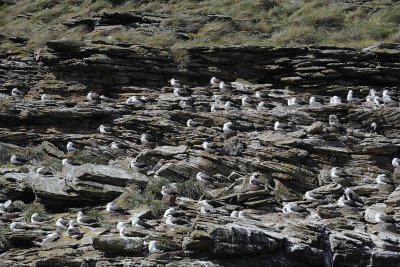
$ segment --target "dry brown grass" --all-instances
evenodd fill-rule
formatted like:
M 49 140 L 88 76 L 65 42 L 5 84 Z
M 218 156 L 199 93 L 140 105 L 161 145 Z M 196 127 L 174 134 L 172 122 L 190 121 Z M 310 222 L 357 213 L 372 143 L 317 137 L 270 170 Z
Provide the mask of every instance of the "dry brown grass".
M 28 50 L 45 45 L 48 40 L 64 38 L 82 40 L 104 40 L 112 35 L 113 41 L 163 47 L 182 47 L 204 45 L 229 45 L 233 44 L 250 45 L 286 45 L 309 44 L 326 44 L 356 47 L 362 47 L 383 42 L 399 42 L 400 6 L 394 1 L 368 1 L 361 5 L 350 5 L 340 1 L 309 0 L 301 4 L 294 4 L 289 1 L 265 0 L 226 0 L 216 1 L 212 0 L 190 1 L 186 0 L 170 1 L 86 0 L 49 1 L 41 0 L 35 1 L 23 0 L 12 6 L 0 6 L 0 29 L 2 41 L 0 45 L 0 51 L 15 47 L 7 38 L 15 36 L 25 36 L 29 38 L 27 46 Z M 152 30 L 125 26 L 117 27 L 107 34 L 92 32 L 82 26 L 68 28 L 60 23 L 74 17 L 88 17 L 105 11 L 123 11 L 150 12 L 167 15 L 166 19 L 161 21 L 160 27 Z M 207 14 L 225 15 L 227 18 L 209 18 Z M 187 33 L 187 39 L 182 38 L 178 33 L 180 31 Z

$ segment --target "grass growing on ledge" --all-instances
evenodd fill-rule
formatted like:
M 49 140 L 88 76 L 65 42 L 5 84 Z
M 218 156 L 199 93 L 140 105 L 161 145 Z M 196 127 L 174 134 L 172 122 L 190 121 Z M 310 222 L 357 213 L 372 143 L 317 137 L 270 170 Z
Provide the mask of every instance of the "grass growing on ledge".
M 44 46 L 46 41 L 57 39 L 90 40 L 105 40 L 111 35 L 114 41 L 161 47 L 182 47 L 202 45 L 280 45 L 319 44 L 349 46 L 359 48 L 379 43 L 400 41 L 400 6 L 394 1 L 359 1 L 349 2 L 312 0 L 301 2 L 285 0 L 281 1 L 273 0 L 224 0 L 216 1 L 212 0 L 190 1 L 186 0 L 157 2 L 153 1 L 112 0 L 54 1 L 40 0 L 36 1 L 20 0 L 16 5 L 0 6 L 0 52 L 17 47 L 8 38 L 22 36 L 28 37 L 27 50 Z M 86 18 L 105 12 L 150 12 L 164 15 L 165 19 L 160 20 L 160 26 L 153 28 L 122 25 L 108 29 L 94 29 L 81 25 L 69 28 L 61 23 L 71 18 L 80 17 Z M 215 17 L 207 17 L 207 15 L 220 15 Z
M 123 199 L 119 204 L 123 207 L 128 209 L 132 209 L 140 207 L 146 207 L 150 209 L 153 216 L 159 216 L 168 208 L 166 204 L 162 202 L 161 197 L 161 193 L 160 193 L 162 186 L 169 184 L 168 180 L 161 178 L 156 178 L 150 181 L 149 181 L 144 190 L 142 191 L 135 186 L 131 186 L 128 191 L 123 194 L 127 195 Z
M 74 160 L 82 164 L 86 163 L 90 163 L 94 164 L 103 165 L 108 164 L 109 159 L 106 155 L 101 153 L 97 153 L 87 150 L 79 150 L 77 154 L 75 155 Z
M 25 220 L 25 221 L 30 223 L 32 214 L 37 213 L 41 216 L 47 216 L 47 214 L 44 206 L 41 204 L 37 202 L 32 202 L 34 203 L 27 204 L 24 206 L 23 211 L 23 216 Z
M 195 200 L 200 198 L 206 191 L 206 187 L 204 183 L 198 182 L 196 181 L 190 180 L 188 181 L 182 182 L 177 184 L 177 192 L 179 196 L 187 197 Z
M 6 249 L 10 248 L 11 245 L 7 235 L 10 231 L 5 225 L 1 226 L 0 227 L 0 249 Z

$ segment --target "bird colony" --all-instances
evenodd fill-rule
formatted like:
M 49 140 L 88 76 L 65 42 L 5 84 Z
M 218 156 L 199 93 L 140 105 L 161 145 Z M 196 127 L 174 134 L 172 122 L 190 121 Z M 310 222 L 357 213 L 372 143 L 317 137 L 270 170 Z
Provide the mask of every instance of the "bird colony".
M 47 111 L 36 116 L 53 118 L 51 112 L 64 114 L 65 124 L 73 130 L 61 138 L 48 138 L 47 149 L 61 167 L 57 171 L 26 154 L 17 152 L 9 156 L 9 166 L 0 169 L 2 175 L 12 174 L 8 179 L 17 185 L 10 191 L 32 191 L 35 199 L 47 208 L 47 214 L 32 213 L 28 221 L 18 201 L 21 194 L 13 193 L 0 204 L 1 225 L 11 231 L 6 236 L 12 244 L 3 248 L 0 257 L 7 262 L 15 262 L 21 250 L 37 255 L 46 250 L 51 257 L 51 250 L 64 249 L 68 255 L 96 259 L 123 256 L 124 263 L 131 262 L 131 267 L 146 261 L 149 267 L 161 263 L 179 262 L 184 265 L 195 259 L 201 267 L 201 260 L 217 266 L 220 255 L 256 255 L 248 261 L 259 262 L 278 261 L 279 255 L 292 260 L 288 266 L 365 266 L 372 266 L 392 255 L 393 262 L 398 262 L 400 255 L 399 211 L 400 195 L 399 182 L 400 168 L 398 132 L 391 127 L 390 119 L 399 109 L 397 90 L 354 88 L 333 92 L 297 94 L 284 88 L 277 89 L 268 84 L 257 85 L 244 82 L 227 82 L 213 76 L 208 83 L 194 88 L 174 78 L 160 90 L 132 87 L 117 96 L 108 96 L 92 91 L 85 97 L 76 95 L 74 111 L 66 98 L 51 94 L 33 95 L 17 88 L 12 89 L 10 98 L 14 106 Z M 157 185 L 155 199 L 162 202 L 161 213 L 152 212 L 146 205 L 135 207 L 125 205 L 136 194 L 144 194 L 146 186 L 161 177 L 165 183 Z M 81 151 L 89 151 L 88 157 L 101 154 L 109 157 L 108 164 L 93 164 L 77 157 Z M 195 195 L 182 190 L 180 184 L 187 182 L 202 191 Z M 50 130 L 40 132 L 42 140 Z M 137 191 L 129 191 L 134 183 Z

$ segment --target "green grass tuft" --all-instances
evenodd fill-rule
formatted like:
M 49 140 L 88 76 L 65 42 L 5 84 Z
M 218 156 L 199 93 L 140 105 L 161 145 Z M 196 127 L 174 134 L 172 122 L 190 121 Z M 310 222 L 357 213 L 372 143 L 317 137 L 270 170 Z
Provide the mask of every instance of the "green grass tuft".
M 9 239 L 7 234 L 11 232 L 10 231 L 9 228 L 4 225 L 0 226 L 0 249 L 5 250 L 10 248 L 11 246 Z
M 87 150 L 81 150 L 75 155 L 74 160 L 77 162 L 82 164 L 89 163 L 103 165 L 108 164 L 109 159 L 105 154 L 99 153 L 95 153 L 91 151 Z
M 206 187 L 204 183 L 199 182 L 191 180 L 183 182 L 177 184 L 177 192 L 179 196 L 187 197 L 193 199 L 198 199 L 204 194 L 205 194 L 207 188 Z
M 23 211 L 23 216 L 25 220 L 25 221 L 30 223 L 32 214 L 37 213 L 41 216 L 47 216 L 47 213 L 44 206 L 40 203 L 36 202 L 32 202 L 34 203 L 27 204 L 24 206 Z
M 60 160 L 56 158 L 48 157 L 47 157 L 42 161 L 41 165 L 53 173 L 57 172 L 62 170 L 62 164 Z

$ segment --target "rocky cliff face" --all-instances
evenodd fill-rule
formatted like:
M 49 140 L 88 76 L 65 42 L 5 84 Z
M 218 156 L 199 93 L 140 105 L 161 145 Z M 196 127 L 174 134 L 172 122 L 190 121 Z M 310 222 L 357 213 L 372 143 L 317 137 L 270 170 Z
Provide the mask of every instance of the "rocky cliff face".
M 168 266 L 241 266 L 248 264 L 255 266 L 396 266 L 400 264 L 398 223 L 399 215 L 398 170 L 390 163 L 399 153 L 399 103 L 364 102 L 370 91 L 392 90 L 396 98 L 400 79 L 400 45 L 383 45 L 362 51 L 333 47 L 205 47 L 171 50 L 111 43 L 85 43 L 70 41 L 50 41 L 45 48 L 28 57 L 5 54 L 0 55 L 0 87 L 1 91 L 0 138 L 0 200 L 22 200 L 26 203 L 36 200 L 46 206 L 50 217 L 75 218 L 77 209 L 98 210 L 97 216 L 103 219 L 99 228 L 80 226 L 84 236 L 76 241 L 61 231 L 61 237 L 44 248 L 35 247 L 31 241 L 40 234 L 57 229 L 53 221 L 24 232 L 4 233 L 10 246 L 3 245 L 0 266 L 157 266 L 161 264 Z M 105 203 L 112 201 L 122 206 L 149 190 L 149 183 L 156 187 L 155 199 L 165 202 L 159 209 L 129 206 L 129 214 L 105 213 Z M 129 236 L 121 237 L 114 228 L 119 221 L 129 222 L 136 216 L 154 226 L 155 231 L 131 227 Z M 182 212 L 188 223 L 182 226 L 168 225 L 162 214 L 169 204 Z M 11 221 L 24 221 L 19 212 L 1 212 L 1 226 L 8 228 Z M 338 205 L 338 199 L 345 194 L 346 188 L 351 188 L 364 202 L 358 206 L 347 196 L 345 206 Z M 234 89 L 221 89 L 208 84 L 213 75 L 229 83 L 239 78 Z M 220 207 L 205 213 L 198 210 L 198 198 L 218 201 Z M 178 77 L 186 87 L 186 94 L 176 95 L 167 80 Z M 90 90 L 108 97 L 112 100 L 87 101 L 86 96 Z M 161 196 L 160 191 L 163 184 L 176 189 L 178 197 Z M 21 166 L 8 164 L 12 154 L 17 154 L 29 161 Z M 162 253 L 149 253 L 148 244 L 153 239 L 163 246 Z M 392 215 L 393 222 L 380 222 L 375 219 L 377 213 Z M 297 204 L 298 211 L 283 213 L 282 208 L 289 202 Z M 344 101 L 350 89 L 363 103 Z M 25 97 L 10 97 L 10 91 L 16 87 L 25 93 Z M 151 134 L 155 140 L 149 143 L 140 143 L 142 133 Z M 375 182 L 380 173 L 394 179 L 384 184 Z M 198 171 L 211 177 L 211 182 L 196 181 Z M 65 145 L 72 140 L 78 147 L 78 152 L 68 152 Z M 101 125 L 111 126 L 113 132 L 102 134 L 96 129 Z M 331 173 L 331 167 L 338 167 L 347 173 L 345 177 Z M 60 166 L 63 158 L 75 161 L 79 166 Z M 203 141 L 214 142 L 218 149 L 204 149 Z M 314 95 L 322 105 L 309 106 L 308 99 Z M 329 105 L 332 96 L 343 98 L 342 104 Z M 248 182 L 253 175 L 263 182 L 263 187 Z M 242 217 L 230 217 L 231 211 L 246 211 Z M 255 101 L 241 106 L 243 96 L 248 96 Z M 232 130 L 223 132 L 223 124 L 232 121 Z M 36 173 L 39 166 L 44 166 L 50 174 Z M 368 131 L 373 121 L 378 126 L 376 131 Z M 287 101 L 294 97 L 297 104 L 288 106 Z M 125 102 L 132 95 L 142 100 Z M 328 119 L 332 114 L 338 118 L 336 124 Z M 49 100 L 40 100 L 41 94 L 49 94 Z M 227 100 L 238 106 L 227 108 Z M 110 148 L 111 142 L 116 142 L 119 148 Z M 264 108 L 256 108 L 261 101 L 265 103 Z M 281 123 L 280 127 L 273 129 L 276 121 Z M 195 123 L 187 127 L 189 118 Z M 304 200 L 303 194 L 311 191 Z M 217 110 L 209 112 L 212 105 Z

